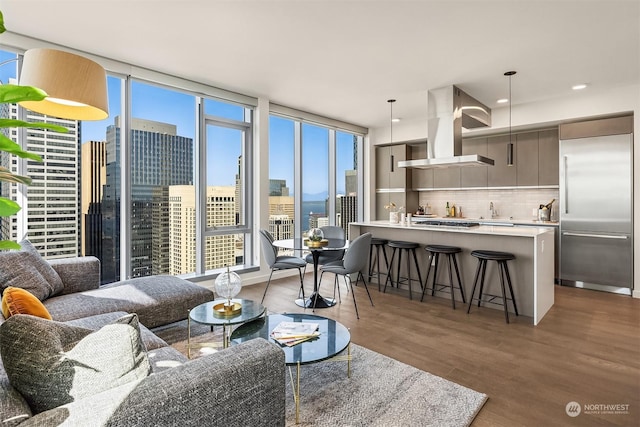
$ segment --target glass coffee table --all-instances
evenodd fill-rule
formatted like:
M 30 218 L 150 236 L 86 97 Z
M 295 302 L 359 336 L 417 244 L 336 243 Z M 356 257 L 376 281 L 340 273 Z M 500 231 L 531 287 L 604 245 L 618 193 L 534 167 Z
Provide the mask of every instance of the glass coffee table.
M 198 305 L 189 312 L 188 321 L 188 330 L 187 353 L 189 359 L 191 348 L 210 347 L 219 347 L 221 344 L 209 343 L 205 343 L 191 344 L 191 321 L 201 324 L 210 325 L 213 330 L 213 326 L 222 326 L 223 330 L 223 337 L 222 348 L 228 347 L 229 341 L 229 335 L 231 331 L 231 326 L 240 324 L 254 320 L 264 315 L 265 311 L 265 307 L 259 303 L 246 299 L 232 299 L 231 302 L 240 303 L 242 307 L 241 312 L 237 314 L 228 316 L 218 314 L 214 310 L 214 306 L 226 302 L 226 299 L 220 299 Z
M 231 333 L 230 340 L 232 344 L 237 344 L 260 337 L 272 342 L 281 347 L 285 354 L 285 362 L 289 369 L 290 377 L 296 408 L 296 423 L 299 423 L 300 381 L 300 373 L 301 365 L 310 364 L 328 360 L 342 360 L 347 361 L 347 374 L 350 378 L 350 363 L 351 359 L 350 346 L 350 332 L 344 325 L 331 319 L 314 315 L 294 313 L 290 314 L 274 314 L 259 318 L 253 321 L 245 323 L 237 328 Z M 318 323 L 320 335 L 316 339 L 305 341 L 292 347 L 282 346 L 269 337 L 271 332 L 280 322 L 307 322 Z M 292 370 L 296 366 L 296 379 L 294 383 Z M 347 355 L 337 356 L 346 349 Z

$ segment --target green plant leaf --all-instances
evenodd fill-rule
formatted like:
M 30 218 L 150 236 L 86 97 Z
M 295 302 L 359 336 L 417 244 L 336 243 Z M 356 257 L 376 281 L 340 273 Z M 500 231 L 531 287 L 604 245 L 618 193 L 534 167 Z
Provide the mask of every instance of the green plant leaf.
M 31 184 L 31 180 L 29 177 L 18 175 L 12 173 L 6 168 L 0 166 L 0 181 L 11 182 L 29 185 Z
M 68 133 L 68 128 L 58 125 L 48 123 L 38 122 L 27 122 L 19 120 L 11 119 L 0 119 L 0 128 L 15 127 L 20 127 L 42 129 L 47 129 L 62 133 Z
M 7 217 L 16 214 L 21 208 L 17 203 L 11 200 L 1 197 L 0 198 L 0 217 Z
M 0 33 L 4 33 L 6 30 L 5 26 L 4 25 L 4 20 L 2 12 L 0 10 Z
M 23 101 L 42 101 L 48 96 L 46 92 L 41 89 L 29 86 L 24 86 L 9 84 L 0 85 L 0 103 L 15 103 Z
M 13 241 L 8 241 L 4 240 L 6 241 L 0 241 L 0 250 L 9 250 L 11 249 L 16 250 L 20 250 L 21 246 L 17 243 Z
M 42 159 L 39 155 L 22 150 L 20 146 L 16 143 L 4 135 L 0 133 L 0 150 L 13 154 L 19 157 L 34 160 L 42 163 Z

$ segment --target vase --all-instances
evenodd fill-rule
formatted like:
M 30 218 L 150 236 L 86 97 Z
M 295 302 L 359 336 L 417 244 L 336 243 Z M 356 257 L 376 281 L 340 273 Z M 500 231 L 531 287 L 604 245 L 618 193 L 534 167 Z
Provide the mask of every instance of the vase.
M 399 213 L 397 212 L 389 212 L 389 222 L 393 224 L 395 224 L 399 223 Z

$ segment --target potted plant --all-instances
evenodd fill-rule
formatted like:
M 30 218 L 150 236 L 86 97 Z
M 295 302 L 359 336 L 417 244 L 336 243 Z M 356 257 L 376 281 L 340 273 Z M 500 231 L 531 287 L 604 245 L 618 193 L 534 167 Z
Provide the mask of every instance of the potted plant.
M 41 101 L 48 95 L 43 91 L 35 87 L 7 84 L 2 84 L 0 87 L 0 103 L 15 103 L 23 101 Z M 5 132 L 0 130 L 0 150 L 19 157 L 36 161 L 42 162 L 42 158 L 39 155 L 23 150 L 18 144 L 11 140 Z M 49 129 L 59 132 L 67 132 L 66 128 L 52 124 L 42 123 L 33 123 L 6 118 L 0 118 L 0 128 L 11 128 L 15 127 Z M 15 183 L 27 185 L 31 184 L 31 179 L 25 176 L 13 174 L 10 169 L 0 165 L 0 182 Z M 0 217 L 8 217 L 17 213 L 21 208 L 17 203 L 4 197 L 0 197 Z M 13 249 L 20 249 L 20 247 L 16 242 L 5 240 L 0 241 L 0 250 Z M 1 11 L 0 14 L 0 33 L 5 32 L 4 19 Z

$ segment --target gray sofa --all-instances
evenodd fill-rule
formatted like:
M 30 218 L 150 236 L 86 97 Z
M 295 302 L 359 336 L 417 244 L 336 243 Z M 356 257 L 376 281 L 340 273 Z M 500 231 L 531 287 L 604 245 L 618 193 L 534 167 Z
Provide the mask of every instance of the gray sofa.
M 10 383 L 5 367 L 0 364 L 0 426 L 18 425 L 23 426 L 143 426 L 240 425 L 245 426 L 284 425 L 285 385 L 284 353 L 276 346 L 260 338 L 195 360 L 189 360 L 148 329 L 186 319 L 189 309 L 213 298 L 211 291 L 187 281 L 171 276 L 159 276 L 134 279 L 99 287 L 99 261 L 91 256 L 49 262 L 62 281 L 63 289 L 59 294 L 42 301 L 54 320 L 39 323 L 50 329 L 58 323 L 97 331 L 129 313 L 136 313 L 140 321 L 139 333 L 150 364 L 150 374 L 139 382 L 126 384 L 35 414 L 25 399 Z M 11 346 L 3 345 L 2 338 L 11 321 L 0 324 L 0 349 L 14 351 Z M 30 351 L 28 343 L 21 351 Z M 39 331 L 32 330 L 28 333 L 38 335 Z

